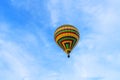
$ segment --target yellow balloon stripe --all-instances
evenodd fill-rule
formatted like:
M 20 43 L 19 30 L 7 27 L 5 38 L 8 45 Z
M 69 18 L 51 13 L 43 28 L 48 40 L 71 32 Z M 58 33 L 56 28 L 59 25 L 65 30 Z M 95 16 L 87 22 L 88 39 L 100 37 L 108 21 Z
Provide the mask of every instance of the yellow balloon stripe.
M 72 46 L 72 41 L 63 41 L 62 44 L 65 48 L 65 44 L 64 46 L 65 43 L 70 43 L 70 50 Z
M 78 31 L 76 28 L 69 26 L 66 26 L 62 27 L 56 30 L 55 33 L 55 35 L 58 31 L 68 29 L 69 30 L 70 29 Z
M 66 36 L 70 36 L 75 37 L 78 41 L 79 37 L 79 36 L 73 33 L 64 33 L 59 35 L 58 35 L 55 40 L 56 40 L 56 42 L 61 38 Z

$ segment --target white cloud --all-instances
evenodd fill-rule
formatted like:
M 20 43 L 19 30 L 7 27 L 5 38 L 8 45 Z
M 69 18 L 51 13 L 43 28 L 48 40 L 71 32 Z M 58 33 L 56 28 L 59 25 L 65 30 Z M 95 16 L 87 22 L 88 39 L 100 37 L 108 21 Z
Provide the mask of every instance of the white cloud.
M 47 5 L 48 5 L 48 9 L 50 13 L 51 20 L 51 24 L 54 28 L 55 27 L 59 24 L 67 24 L 74 20 L 72 17 L 77 17 L 72 15 L 74 14 L 75 15 L 77 14 L 73 12 L 75 11 L 74 10 L 75 8 L 73 4 L 75 2 L 71 0 L 68 1 L 64 0 L 58 1 L 60 0 L 50 0 Z
M 55 1 L 53 0 L 50 1 L 54 3 L 51 6 L 49 3 L 50 7 L 50 12 L 53 18 L 51 19 L 53 24 L 60 22 L 61 17 L 64 16 L 62 19 L 70 17 L 72 15 L 77 15 L 79 18 L 73 17 L 70 18 L 73 18 L 69 20 L 73 21 L 76 19 L 77 22 L 76 23 L 78 24 L 80 20 L 78 19 L 80 19 L 84 20 L 84 17 L 80 18 L 78 14 L 82 15 L 79 13 L 84 13 L 85 15 L 86 21 L 83 21 L 90 27 L 86 27 L 91 29 L 90 33 L 83 36 L 81 32 L 81 39 L 78 46 L 79 48 L 79 50 L 75 52 L 76 55 L 74 55 L 75 57 L 74 66 L 70 67 L 73 69 L 74 73 L 74 74 L 72 77 L 68 76 L 66 76 L 71 78 L 71 80 L 75 78 L 77 80 L 81 79 L 84 80 L 114 80 L 112 79 L 119 80 L 119 78 L 120 78 L 118 74 L 120 74 L 118 70 L 117 72 L 117 68 L 119 70 L 118 66 L 120 66 L 119 61 L 118 63 L 119 59 L 117 56 L 119 56 L 119 49 L 117 49 L 119 46 L 119 29 L 120 31 L 119 25 L 120 27 L 119 20 L 120 20 L 119 13 L 120 12 L 119 7 L 120 7 L 118 3 L 120 3 L 120 1 L 116 0 L 107 0 L 99 2 L 91 0 L 84 1 L 82 0 L 74 1 L 70 0 L 69 2 L 64 1 L 60 1 L 56 3 L 53 2 Z M 57 15 L 57 17 L 52 15 L 53 14 L 52 12 Z M 74 8 L 74 10 L 73 11 L 70 9 Z M 59 4 L 61 6 L 56 6 Z M 76 54 L 77 53 L 81 53 L 80 54 Z M 55 13 L 56 11 L 57 13 L 57 14 Z M 66 16 L 64 15 L 67 14 Z M 66 77 L 65 75 L 64 77 Z M 61 13 L 62 12 L 64 13 Z M 88 20 L 90 21 L 87 21 Z M 84 25 L 83 26 L 84 28 Z
M 48 2 L 48 9 L 50 12 L 51 19 L 52 23 L 51 21 L 52 24 L 54 28 L 55 27 L 59 20 L 59 14 L 60 12 L 58 7 L 56 6 L 59 5 L 59 1 L 57 0 L 52 0 Z
M 80 25 L 79 29 L 81 29 L 85 27 L 90 29 L 89 34 L 87 32 L 83 37 L 83 33 L 79 33 L 81 34 L 81 39 L 76 50 L 79 49 L 78 51 L 74 51 L 73 55 L 71 59 L 71 63 L 66 61 L 66 65 L 63 65 L 64 68 L 60 69 L 60 72 L 56 72 L 55 70 L 49 70 L 45 65 L 43 69 L 43 67 L 42 62 L 45 62 L 40 60 L 40 64 L 34 57 L 30 55 L 30 51 L 29 51 L 24 47 L 15 42 L 3 39 L 4 36 L 5 38 L 10 35 L 5 36 L 7 35 L 5 33 L 1 35 L 0 36 L 2 39 L 0 41 L 0 48 L 1 58 L 4 59 L 9 66 L 10 69 L 7 74 L 11 76 L 12 70 L 17 77 L 25 77 L 25 80 L 35 80 L 33 79 L 47 80 L 77 80 L 119 80 L 120 69 L 119 68 L 120 66 L 119 61 L 119 41 L 120 43 L 119 34 L 120 27 L 119 20 L 119 14 L 120 12 L 118 6 L 119 8 L 119 1 L 117 0 L 111 0 L 109 1 L 107 0 L 99 2 L 92 0 L 86 0 L 88 1 L 81 0 L 77 0 L 75 1 L 71 0 L 67 1 L 63 0 L 60 1 L 56 0 L 50 0 L 47 5 L 50 12 L 51 18 L 51 22 L 54 27 L 58 24 L 64 22 L 69 22 Z M 24 2 L 20 1 L 16 0 L 18 1 L 13 1 L 12 3 L 19 8 L 21 8 L 21 6 L 27 10 L 29 10 L 33 12 L 31 13 L 35 13 L 41 9 L 40 7 L 36 7 L 39 5 L 39 1 L 35 0 L 35 1 L 30 2 L 27 0 Z M 27 33 L 29 34 L 24 35 L 24 40 L 22 41 L 27 42 L 28 40 L 28 44 L 36 44 L 35 46 L 36 46 L 38 41 L 35 35 L 31 34 Z M 48 45 L 49 42 L 47 38 L 42 36 L 41 32 L 38 32 L 40 38 L 39 39 L 43 42 L 40 44 L 45 44 L 44 48 L 49 48 L 51 51 L 50 45 Z M 0 31 L 9 32 L 7 28 L 8 27 L 1 27 Z M 79 23 L 82 21 L 87 24 L 85 26 L 80 24 Z M 42 51 L 43 47 L 39 49 Z M 53 57 L 49 59 L 54 59 L 54 55 Z M 28 3 L 27 7 L 26 3 Z M 39 15 L 39 13 L 36 14 Z
M 36 80 L 41 78 L 43 76 L 44 78 L 47 72 L 49 77 L 49 74 L 51 74 L 51 71 L 48 71 L 47 68 L 43 68 L 42 61 L 38 61 L 42 59 L 39 59 L 35 58 L 28 46 L 31 45 L 33 49 L 35 47 L 33 46 L 38 46 L 38 41 L 36 37 L 36 36 L 31 33 L 31 35 L 29 32 L 25 32 L 27 33 L 26 35 L 24 31 L 24 35 L 21 34 L 17 43 L 17 40 L 13 40 L 19 35 L 16 34 L 19 34 L 15 31 L 14 30 L 14 34 L 10 34 L 13 33 L 13 28 L 12 30 L 11 26 L 6 23 L 7 26 L 5 26 L 5 28 L 4 29 L 4 25 L 0 24 L 3 26 L 0 27 L 1 29 L 0 33 L 3 33 L 4 31 L 4 35 L 0 36 L 0 57 L 1 63 L 0 70 L 3 71 L 0 75 L 1 79 L 8 80 L 20 80 L 24 78 L 26 79 L 24 80 L 32 80 L 36 79 Z M 12 39 L 12 36 L 14 36 L 14 39 Z M 21 30 L 17 31 L 20 32 L 20 31 Z M 29 45 L 26 45 L 27 44 Z M 2 66 L 4 67 L 1 67 Z
M 4 74 L 8 74 L 6 76 L 4 75 L 3 79 L 6 80 L 7 80 L 7 77 L 9 77 L 9 80 L 12 79 L 12 80 L 16 80 L 17 79 L 15 78 L 20 79 L 20 76 L 22 79 L 22 77 L 30 75 L 29 72 L 28 67 L 27 69 L 26 63 L 29 63 L 27 62 L 26 61 L 26 56 L 23 55 L 24 52 L 24 54 L 28 53 L 24 50 L 17 44 L 8 40 L 6 40 L 6 37 L 9 35 L 6 33 L 4 33 L 4 37 L 0 37 L 0 58 L 3 62 L 4 61 L 6 62 L 1 65 L 6 64 L 8 64 L 4 67 L 8 67 L 8 70 L 4 73 L 5 72 L 1 73 L 0 74 L 0 75 Z M 8 32 L 7 25 L 5 29 L 4 29 L 6 32 L 6 28 Z M 0 32 L 1 34 L 2 32 L 2 31 Z M 27 56 L 29 56 L 28 54 Z M 32 57 L 31 58 L 32 60 Z
M 77 66 L 75 66 L 76 70 L 76 75 L 79 74 L 78 76 L 82 75 L 88 77 L 100 77 L 104 78 L 101 80 L 111 80 L 116 79 L 114 80 L 119 80 L 119 78 L 120 78 L 118 74 L 120 74 L 119 72 L 119 68 L 116 69 L 116 67 L 120 66 L 120 64 L 116 61 L 118 61 L 119 58 L 116 57 L 119 56 L 119 49 L 114 49 L 118 47 L 118 45 L 114 43 L 119 43 L 120 42 L 118 37 L 118 30 L 120 30 L 120 28 L 118 26 L 120 25 L 118 21 L 119 21 L 119 10 L 117 10 L 111 6 L 112 7 L 101 6 L 96 9 L 97 7 L 95 6 L 91 6 L 93 7 L 88 6 L 86 10 L 86 6 L 88 5 L 85 5 L 85 12 L 90 14 L 94 19 L 91 20 L 93 20 L 91 25 L 90 25 L 93 30 L 94 31 L 90 32 L 92 33 L 87 35 L 87 39 L 85 36 L 84 38 L 79 45 L 80 45 L 80 49 L 85 49 L 79 52 L 83 54 L 79 54 L 79 56 L 75 62 L 78 62 L 74 64 Z M 89 46 L 92 44 L 93 47 L 91 49 Z M 85 46 L 89 48 L 86 49 L 82 47 L 86 47 Z M 84 50 L 88 50 L 89 51 L 84 51 Z M 116 5 L 112 6 L 114 7 Z M 118 50 L 118 52 L 115 51 Z M 118 6 L 117 4 L 116 6 Z M 114 68 L 113 66 L 114 64 Z M 84 11 L 84 8 L 83 9 Z M 117 39 L 117 42 L 116 41 Z M 114 45 L 114 48 L 113 47 Z M 116 63 L 117 62 L 117 65 Z M 86 74 L 83 74 L 84 73 Z

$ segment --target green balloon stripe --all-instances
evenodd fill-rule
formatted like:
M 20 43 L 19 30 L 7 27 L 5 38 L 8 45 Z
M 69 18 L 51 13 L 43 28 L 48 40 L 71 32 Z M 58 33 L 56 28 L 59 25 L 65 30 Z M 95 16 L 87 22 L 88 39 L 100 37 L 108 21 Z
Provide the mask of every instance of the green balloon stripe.
M 77 39 L 73 37 L 67 36 L 69 37 L 65 37 L 61 38 L 57 41 L 60 46 L 64 46 L 60 44 L 62 43 L 61 42 L 66 40 L 67 41 L 72 40 L 73 41 L 72 44 L 71 48 L 73 48 L 75 44 L 77 41 Z
M 56 33 L 55 36 L 55 37 L 60 34 L 66 32 L 64 33 L 71 32 L 72 32 L 78 35 L 79 37 L 79 33 L 75 30 L 71 30 L 73 29 L 69 30 L 71 29 L 67 30 L 62 30 Z
M 66 43 L 65 45 L 68 50 L 70 48 L 70 44 Z
M 68 32 L 63 32 L 65 33 L 58 34 L 56 37 L 54 37 L 56 41 L 57 36 L 62 35 L 60 34 L 65 34 Z M 80 36 L 75 34 L 75 33 L 71 32 L 69 33 L 71 33 L 69 36 L 73 37 L 71 35 L 74 34 L 77 36 L 79 37 Z M 63 37 L 65 37 L 64 35 Z M 66 35 L 66 36 L 67 36 L 67 35 Z
M 65 50 L 64 46 L 59 42 L 57 42 L 58 45 L 64 50 Z
M 60 43 L 58 43 L 59 46 L 64 50 L 65 50 L 64 46 Z

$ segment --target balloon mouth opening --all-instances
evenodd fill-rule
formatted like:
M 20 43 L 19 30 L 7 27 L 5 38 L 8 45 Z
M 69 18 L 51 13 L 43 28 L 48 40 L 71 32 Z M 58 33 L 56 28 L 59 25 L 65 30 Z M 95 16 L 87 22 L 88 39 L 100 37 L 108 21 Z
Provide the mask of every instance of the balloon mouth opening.
M 68 54 L 72 51 L 68 50 L 67 51 L 68 56 L 66 57 L 70 58 L 70 54 Z
M 68 54 L 72 51 L 69 50 L 67 50 L 67 54 Z

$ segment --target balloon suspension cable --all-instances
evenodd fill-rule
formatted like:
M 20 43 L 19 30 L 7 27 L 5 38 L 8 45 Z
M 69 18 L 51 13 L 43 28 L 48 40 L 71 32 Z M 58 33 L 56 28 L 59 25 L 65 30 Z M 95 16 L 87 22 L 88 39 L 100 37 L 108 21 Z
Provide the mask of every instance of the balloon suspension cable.
M 68 58 L 70 58 L 70 55 L 68 53 Z

